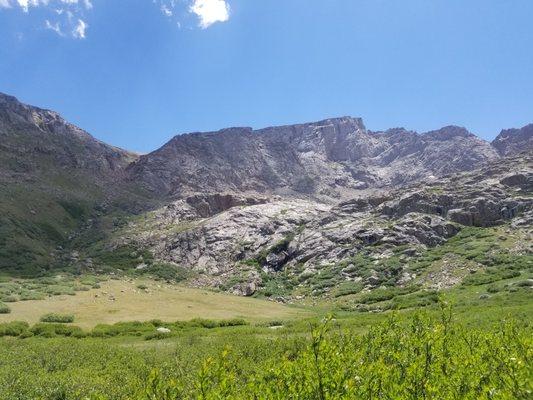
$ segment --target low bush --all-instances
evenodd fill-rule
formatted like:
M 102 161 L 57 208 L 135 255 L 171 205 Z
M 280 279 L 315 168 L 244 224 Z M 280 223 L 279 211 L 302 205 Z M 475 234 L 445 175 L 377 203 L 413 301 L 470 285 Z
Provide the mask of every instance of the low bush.
M 479 271 L 464 278 L 461 285 L 468 286 L 477 286 L 491 283 L 503 280 L 517 277 L 521 275 L 520 271 L 505 269 L 496 269 L 492 268 L 485 271 Z
M 390 300 L 396 297 L 396 296 L 408 294 L 416 291 L 420 288 L 414 286 L 402 288 L 400 287 L 393 287 L 384 289 L 378 288 L 371 291 L 367 293 L 362 294 L 358 301 L 359 303 L 366 304 L 371 304 L 383 301 Z
M 36 336 L 41 336 L 46 338 L 50 338 L 58 336 L 74 337 L 79 338 L 85 337 L 86 335 L 81 328 L 77 327 L 78 326 L 65 325 L 61 323 L 38 323 L 31 327 L 30 330 L 31 333 Z
M 44 400 L 77 399 L 103 400 L 250 399 L 266 400 L 275 399 L 343 400 L 360 399 L 465 399 L 530 399 L 532 385 L 531 354 L 533 347 L 531 325 L 526 321 L 507 318 L 482 325 L 465 320 L 466 314 L 452 315 L 445 307 L 440 314 L 435 309 L 427 313 L 402 312 L 379 315 L 357 316 L 352 319 L 329 319 L 324 323 L 308 320 L 295 323 L 289 329 L 278 331 L 259 327 L 240 329 L 239 333 L 209 330 L 203 332 L 190 321 L 167 323 L 156 321 L 121 324 L 123 328 L 150 329 L 141 336 L 145 339 L 166 339 L 168 334 L 155 333 L 155 325 L 170 327 L 172 340 L 163 345 L 138 341 L 114 339 L 105 343 L 100 339 L 73 340 L 81 334 L 75 327 L 59 324 L 39 324 L 24 331 L 26 325 L 12 326 L 19 338 L 37 335 L 29 340 L 0 339 L 0 399 L 40 399 Z M 414 298 L 425 293 L 420 291 L 395 298 Z
M 338 286 L 333 293 L 334 298 L 335 297 L 340 297 L 359 293 L 364 288 L 364 284 L 361 282 L 355 282 L 349 281 L 351 282 L 344 282 L 339 285 Z
M 314 328 L 308 341 L 304 343 L 287 344 L 281 354 L 275 351 L 260 360 L 258 365 L 250 371 L 242 368 L 242 354 L 226 349 L 217 357 L 206 358 L 194 375 L 185 377 L 178 374 L 169 376 L 159 369 L 154 369 L 147 379 L 143 394 L 135 398 L 140 400 L 209 399 L 373 399 L 475 399 L 483 398 L 525 399 L 530 397 L 531 382 L 529 357 L 532 347 L 530 332 L 511 323 L 507 322 L 489 332 L 466 328 L 452 322 L 452 315 L 444 312 L 440 320 L 432 320 L 420 314 L 405 322 L 393 317 L 362 335 L 331 329 L 331 321 Z
M 146 334 L 144 337 L 145 340 L 161 340 L 169 338 L 173 336 L 173 333 L 171 332 L 160 332 L 156 331 Z
M 392 299 L 391 306 L 392 309 L 402 309 L 418 307 L 424 307 L 433 304 L 437 303 L 439 299 L 437 291 L 433 290 L 425 290 L 410 294 L 399 296 Z
M 11 311 L 10 307 L 5 304 L 0 302 L 0 314 L 7 314 L 11 312 Z
M 5 323 L 0 324 L 0 336 L 19 336 L 25 332 L 29 330 L 29 325 L 27 322 L 19 321 L 15 321 L 11 322 Z
M 516 282 L 513 284 L 519 287 L 533 287 L 533 279 L 526 279 L 528 280 L 524 280 Z
M 50 323 L 70 323 L 74 322 L 74 316 L 69 314 L 64 314 L 50 313 L 42 316 L 40 319 L 41 322 Z
M 503 290 L 504 288 L 503 286 L 495 284 L 492 284 L 487 287 L 487 292 L 490 293 L 497 293 Z

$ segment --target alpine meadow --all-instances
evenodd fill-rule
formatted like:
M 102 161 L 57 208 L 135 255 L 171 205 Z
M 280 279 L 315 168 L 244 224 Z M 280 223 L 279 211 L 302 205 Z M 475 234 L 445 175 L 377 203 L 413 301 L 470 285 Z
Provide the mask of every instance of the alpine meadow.
M 376 1 L 356 0 L 181 0 L 115 0 L 0 0 L 0 400 L 374 400 L 509 400 L 533 398 L 533 74 L 531 2 L 435 0 Z

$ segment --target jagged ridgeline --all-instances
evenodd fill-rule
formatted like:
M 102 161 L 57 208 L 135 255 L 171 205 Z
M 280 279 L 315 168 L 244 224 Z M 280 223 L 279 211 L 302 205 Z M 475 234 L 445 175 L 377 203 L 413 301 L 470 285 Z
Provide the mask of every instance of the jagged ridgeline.
M 319 122 L 262 129 L 232 128 L 216 132 L 179 135 L 151 154 L 139 155 L 104 144 L 61 118 L 57 113 L 22 104 L 12 97 L 0 94 L 0 274 L 38 276 L 52 271 L 145 273 L 169 280 L 187 280 L 189 284 L 221 288 L 234 294 L 271 296 L 283 300 L 310 295 L 347 298 L 345 307 L 402 306 L 393 302 L 400 296 L 405 306 L 436 301 L 432 290 L 458 285 L 494 282 L 531 270 L 531 241 L 533 169 L 533 125 L 504 131 L 490 144 L 463 128 L 452 126 L 421 134 L 400 128 L 379 132 L 368 131 L 360 118 L 343 117 Z

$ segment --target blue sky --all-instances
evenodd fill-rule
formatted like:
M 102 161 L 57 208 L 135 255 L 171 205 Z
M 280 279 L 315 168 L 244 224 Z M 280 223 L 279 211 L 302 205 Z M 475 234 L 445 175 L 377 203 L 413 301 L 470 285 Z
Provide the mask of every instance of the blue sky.
M 369 129 L 377 130 L 400 126 L 419 131 L 426 131 L 450 124 L 460 125 L 487 139 L 492 139 L 502 128 L 519 127 L 533 121 L 533 0 L 143 0 L 0 0 L 0 91 L 15 95 L 22 101 L 58 111 L 68 119 L 107 143 L 142 152 L 154 150 L 178 133 L 219 129 L 230 126 L 260 127 L 319 120 L 327 117 L 349 115 L 362 117 Z

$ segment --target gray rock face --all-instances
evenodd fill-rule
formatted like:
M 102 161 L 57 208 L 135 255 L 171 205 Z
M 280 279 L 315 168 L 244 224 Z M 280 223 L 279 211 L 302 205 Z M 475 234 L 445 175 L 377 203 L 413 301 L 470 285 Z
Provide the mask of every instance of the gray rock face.
M 405 245 L 412 253 L 414 248 L 438 246 L 454 236 L 465 226 L 491 227 L 516 218 L 516 224 L 528 224 L 533 206 L 531 182 L 533 178 L 533 165 L 531 156 L 503 159 L 473 172 L 443 177 L 439 181 L 403 188 L 371 193 L 333 205 L 308 200 L 280 198 L 250 200 L 205 218 L 197 214 L 191 218 L 180 210 L 190 205 L 188 201 L 178 201 L 153 214 L 154 222 L 149 222 L 151 229 L 145 229 L 142 222 L 129 227 L 124 234 L 122 244 L 134 243 L 138 246 L 149 249 L 163 261 L 182 266 L 200 273 L 198 284 L 220 286 L 240 275 L 242 280 L 229 291 L 250 296 L 261 284 L 257 266 L 267 273 L 285 270 L 301 276 L 318 274 L 326 265 L 338 265 L 368 249 L 396 248 Z M 363 282 L 371 287 L 373 277 L 368 275 Z
M 520 129 L 512 129 L 502 130 L 501 132 L 491 144 L 496 148 L 500 155 L 505 156 L 530 152 L 533 150 L 533 124 L 529 124 Z
M 267 128 L 255 131 L 250 128 L 233 128 L 211 133 L 199 133 L 177 136 L 157 151 L 141 157 L 128 168 L 132 179 L 141 182 L 153 191 L 166 194 L 172 197 L 184 197 L 194 193 L 217 192 L 250 192 L 272 194 L 310 196 L 326 200 L 348 198 L 362 189 L 397 186 L 458 171 L 470 170 L 498 157 L 497 153 L 490 145 L 462 128 L 452 126 L 424 134 L 398 129 L 381 132 L 368 131 L 360 118 L 343 117 L 314 123 Z

